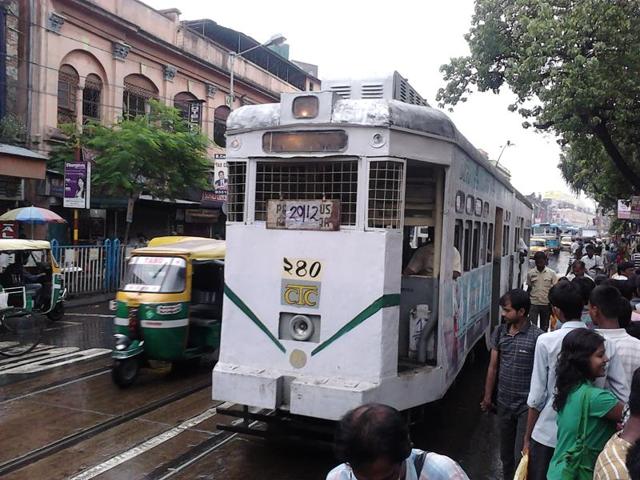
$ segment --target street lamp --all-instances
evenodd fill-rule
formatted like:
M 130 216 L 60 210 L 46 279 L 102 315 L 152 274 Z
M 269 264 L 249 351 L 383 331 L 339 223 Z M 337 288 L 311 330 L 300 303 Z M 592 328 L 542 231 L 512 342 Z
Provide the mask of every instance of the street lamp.
M 230 99 L 230 109 L 233 109 L 234 97 L 234 66 L 236 58 L 245 54 L 251 51 L 260 47 L 268 47 L 274 45 L 279 45 L 283 43 L 287 39 L 281 34 L 274 34 L 270 39 L 263 43 L 252 47 L 240 52 L 235 52 L 231 51 L 228 53 L 229 57 L 230 81 L 230 91 L 229 95 Z
M 506 148 L 510 146 L 514 146 L 516 145 L 509 140 L 507 140 L 506 144 L 503 146 L 501 151 L 496 162 L 496 167 L 497 167 L 502 156 Z

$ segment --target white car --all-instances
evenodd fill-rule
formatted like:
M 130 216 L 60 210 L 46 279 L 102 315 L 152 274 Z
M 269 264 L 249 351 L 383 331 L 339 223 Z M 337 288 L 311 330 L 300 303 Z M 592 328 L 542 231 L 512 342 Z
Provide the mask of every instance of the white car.
M 561 239 L 561 249 L 564 250 L 570 251 L 571 250 L 572 238 L 571 236 L 562 236 Z

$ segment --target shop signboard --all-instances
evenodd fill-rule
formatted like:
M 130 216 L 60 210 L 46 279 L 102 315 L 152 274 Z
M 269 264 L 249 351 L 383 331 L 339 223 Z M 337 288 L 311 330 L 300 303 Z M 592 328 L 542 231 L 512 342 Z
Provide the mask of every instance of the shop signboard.
M 2 222 L 0 225 L 0 238 L 5 239 L 13 239 L 18 238 L 18 228 L 14 222 Z
M 72 163 L 65 163 L 64 174 L 64 197 L 63 206 L 67 208 L 90 208 L 90 187 L 91 165 L 89 162 L 76 162 Z
M 617 206 L 617 215 L 618 219 L 631 219 L 631 209 L 630 200 L 618 199 Z

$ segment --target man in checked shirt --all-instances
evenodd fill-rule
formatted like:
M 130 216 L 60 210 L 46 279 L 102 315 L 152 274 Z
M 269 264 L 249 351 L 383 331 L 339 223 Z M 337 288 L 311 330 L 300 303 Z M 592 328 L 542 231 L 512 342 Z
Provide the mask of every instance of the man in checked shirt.
M 544 332 L 529 321 L 528 315 L 531 304 L 528 293 L 520 289 L 515 289 L 506 293 L 500 300 L 500 304 L 505 322 L 497 327 L 492 335 L 491 356 L 486 378 L 484 396 L 480 406 L 483 411 L 493 410 L 492 396 L 497 379 L 497 408 L 500 437 L 500 453 L 504 479 L 512 479 L 521 457 L 528 412 L 527 399 L 533 367 L 536 339 Z

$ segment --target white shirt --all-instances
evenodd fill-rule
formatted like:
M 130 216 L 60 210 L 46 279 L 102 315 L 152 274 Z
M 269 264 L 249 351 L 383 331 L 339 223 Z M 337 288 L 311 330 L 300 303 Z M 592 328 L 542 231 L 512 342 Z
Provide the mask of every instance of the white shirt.
M 628 280 L 628 277 L 624 275 L 616 273 L 610 277 L 614 280 Z
M 561 349 L 563 339 L 570 331 L 576 328 L 587 328 L 582 321 L 566 321 L 560 329 L 540 335 L 537 340 L 534 357 L 534 362 L 529 395 L 527 401 L 528 406 L 541 412 L 532 432 L 532 438 L 539 443 L 552 448 L 557 445 L 557 413 L 553 408 L 553 399 L 556 386 L 556 367 L 558 354 Z M 615 346 L 605 340 L 605 351 L 610 360 L 607 366 L 607 375 L 606 380 L 598 379 L 596 385 L 605 387 L 612 391 L 617 398 L 626 403 L 629 395 L 629 386 L 631 378 L 626 379 L 625 372 L 619 357 L 615 354 Z
M 595 270 L 598 269 L 603 270 L 603 264 L 600 256 L 594 254 L 590 259 L 588 255 L 584 255 L 581 259 L 585 264 L 586 272 L 592 275 L 596 275 L 598 272 Z
M 572 255 L 573 254 L 574 254 L 579 247 L 579 243 L 576 241 L 574 241 L 571 245 L 570 250 Z
M 575 278 L 576 278 L 575 274 L 572 272 L 568 274 L 564 277 L 571 281 Z M 593 281 L 593 278 L 590 276 L 586 274 L 584 274 L 584 278 L 588 278 L 588 279 Z
M 608 340 L 616 344 L 616 355 L 619 357 L 625 372 L 625 375 L 630 385 L 633 374 L 637 368 L 640 368 L 640 340 L 630 335 L 622 328 L 616 329 L 597 329 L 595 330 Z

